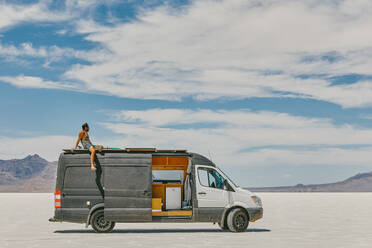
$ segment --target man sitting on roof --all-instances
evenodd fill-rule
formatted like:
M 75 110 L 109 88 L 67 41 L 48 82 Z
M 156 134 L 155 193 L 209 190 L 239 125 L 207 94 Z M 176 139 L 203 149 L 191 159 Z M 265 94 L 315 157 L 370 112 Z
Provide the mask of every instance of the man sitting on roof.
M 100 146 L 96 146 L 92 144 L 89 138 L 88 131 L 89 133 L 89 127 L 87 123 L 84 123 L 82 126 L 82 131 L 78 134 L 78 138 L 76 142 L 74 150 L 75 149 L 77 149 L 80 140 L 84 149 L 88 149 L 90 151 L 91 155 L 90 160 L 91 158 L 91 170 L 94 171 L 96 170 L 96 166 L 95 168 L 94 163 L 95 153 L 96 149 L 101 149 L 104 147 Z

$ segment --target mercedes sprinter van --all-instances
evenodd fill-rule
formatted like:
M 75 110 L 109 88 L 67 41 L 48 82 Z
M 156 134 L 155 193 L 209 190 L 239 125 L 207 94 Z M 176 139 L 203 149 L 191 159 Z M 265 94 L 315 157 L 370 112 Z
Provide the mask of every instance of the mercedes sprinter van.
M 205 222 L 218 223 L 222 229 L 228 229 L 233 232 L 244 232 L 249 224 L 263 217 L 263 211 L 261 199 L 249 191 L 239 187 L 231 180 L 211 161 L 202 155 L 184 150 L 159 150 L 152 148 L 128 148 L 124 149 L 104 149 L 96 154 L 95 162 L 97 171 L 90 171 L 90 155 L 88 150 L 66 150 L 59 156 L 55 193 L 55 213 L 50 222 L 64 222 L 85 223 L 87 228 L 90 224 L 96 232 L 110 232 L 114 227 L 116 222 L 120 223 L 141 222 Z

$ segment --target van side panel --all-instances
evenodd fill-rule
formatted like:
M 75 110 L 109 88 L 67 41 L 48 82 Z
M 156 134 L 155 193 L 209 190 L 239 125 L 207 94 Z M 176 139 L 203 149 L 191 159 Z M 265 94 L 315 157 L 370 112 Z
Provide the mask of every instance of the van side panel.
M 106 219 L 118 222 L 145 222 L 152 221 L 152 154 L 111 154 L 109 158 L 106 158 L 104 167 L 105 195 L 105 206 L 104 213 Z

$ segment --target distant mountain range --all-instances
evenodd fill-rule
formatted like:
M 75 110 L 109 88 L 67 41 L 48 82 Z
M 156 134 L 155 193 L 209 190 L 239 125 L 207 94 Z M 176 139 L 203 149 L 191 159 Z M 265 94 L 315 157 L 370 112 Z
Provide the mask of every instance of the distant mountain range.
M 0 160 L 0 192 L 54 192 L 57 165 L 57 162 L 49 162 L 36 154 L 34 155 L 30 155 L 22 159 Z M 294 186 L 272 187 L 248 188 L 254 192 L 372 192 L 372 172 L 367 173 L 361 173 L 342 181 L 333 183 L 307 185 L 299 184 Z
M 372 192 L 372 171 L 367 173 L 360 173 L 356 175 L 339 182 L 323 184 L 314 184 L 308 185 L 298 184 L 294 186 L 272 187 L 248 188 L 254 192 Z
M 30 155 L 22 159 L 0 160 L 0 192 L 54 192 L 57 162 L 49 162 L 36 154 L 34 155 Z

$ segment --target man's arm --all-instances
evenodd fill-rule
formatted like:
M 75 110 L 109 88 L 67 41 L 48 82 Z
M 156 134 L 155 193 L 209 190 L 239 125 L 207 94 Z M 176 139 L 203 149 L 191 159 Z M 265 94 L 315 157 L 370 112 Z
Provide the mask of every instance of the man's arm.
M 83 134 L 83 132 L 80 132 L 78 136 L 78 138 L 75 145 L 74 149 L 77 149 L 77 147 L 79 143 L 82 138 Z

